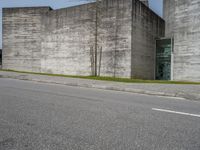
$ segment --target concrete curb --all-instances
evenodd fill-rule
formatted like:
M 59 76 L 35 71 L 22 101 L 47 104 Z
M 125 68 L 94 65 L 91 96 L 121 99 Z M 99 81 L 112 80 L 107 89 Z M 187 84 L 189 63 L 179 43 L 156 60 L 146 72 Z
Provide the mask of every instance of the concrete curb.
M 26 80 L 38 82 L 47 83 L 57 84 L 71 86 L 81 87 L 92 88 L 107 90 L 119 91 L 126 92 L 134 93 L 139 94 L 151 95 L 158 96 L 173 97 L 177 97 L 186 99 L 191 100 L 200 101 L 200 94 L 192 93 L 173 93 L 161 92 L 146 90 L 140 89 L 126 88 L 113 86 L 107 85 L 90 84 L 82 83 L 60 82 L 58 82 L 54 80 L 43 80 L 35 78 L 29 77 L 31 76 L 24 74 L 26 75 L 11 75 L 13 76 L 7 75 L 1 75 L 1 77 L 6 78 L 11 78 L 21 80 Z

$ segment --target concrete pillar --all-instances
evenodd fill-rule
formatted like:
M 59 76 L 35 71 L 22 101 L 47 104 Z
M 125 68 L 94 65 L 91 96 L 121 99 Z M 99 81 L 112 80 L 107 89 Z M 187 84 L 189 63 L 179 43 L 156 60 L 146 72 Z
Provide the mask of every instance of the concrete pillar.
M 165 36 L 174 38 L 174 47 L 173 54 L 174 58 L 173 65 L 173 76 L 174 80 L 200 81 L 200 42 L 199 44 L 200 36 L 200 18 L 199 20 L 200 12 L 200 1 L 198 0 L 164 0 L 164 17 L 166 24 Z

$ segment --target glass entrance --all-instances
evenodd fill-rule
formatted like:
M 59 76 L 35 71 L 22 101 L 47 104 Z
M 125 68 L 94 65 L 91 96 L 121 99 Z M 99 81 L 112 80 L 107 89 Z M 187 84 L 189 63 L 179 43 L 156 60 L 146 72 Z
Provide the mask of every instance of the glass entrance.
M 172 39 L 158 39 L 160 40 L 156 40 L 156 80 L 170 80 L 171 78 L 171 61 L 172 45 Z

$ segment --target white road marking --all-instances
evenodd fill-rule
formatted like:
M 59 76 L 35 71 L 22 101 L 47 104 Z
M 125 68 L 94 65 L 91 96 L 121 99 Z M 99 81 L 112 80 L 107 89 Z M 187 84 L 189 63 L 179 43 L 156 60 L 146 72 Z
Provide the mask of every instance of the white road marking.
M 155 97 L 162 98 L 172 99 L 183 100 L 187 100 L 185 98 L 177 97 L 164 96 L 157 96 Z
M 198 114 L 193 114 L 182 112 L 175 111 L 162 109 L 154 108 L 152 108 L 152 110 L 157 111 L 164 112 L 177 114 L 189 116 L 198 117 L 200 118 L 200 115 Z

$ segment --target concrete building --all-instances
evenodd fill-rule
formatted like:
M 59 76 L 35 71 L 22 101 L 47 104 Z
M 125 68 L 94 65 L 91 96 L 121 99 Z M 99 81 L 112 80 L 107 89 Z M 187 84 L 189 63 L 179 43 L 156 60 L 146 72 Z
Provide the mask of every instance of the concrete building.
M 54 10 L 49 7 L 10 8 L 3 8 L 3 69 L 9 69 L 36 72 L 73 75 L 93 75 L 96 71 L 98 75 L 105 76 L 151 79 L 155 79 L 155 39 L 164 36 L 164 20 L 157 15 L 139 0 L 103 0 L 99 22 L 96 27 L 96 14 L 94 10 L 95 3 L 92 3 L 78 6 Z
M 103 0 L 101 4 L 101 8 L 100 12 L 95 10 L 95 3 L 91 3 L 73 7 L 53 10 L 49 7 L 10 8 L 3 8 L 3 69 L 9 69 L 25 71 L 74 75 L 95 75 L 121 77 L 166 80 L 177 80 L 200 81 L 200 0 L 164 0 L 164 20 L 155 14 L 148 6 L 148 0 Z
M 170 40 L 168 39 L 172 39 L 171 45 L 171 79 L 176 80 L 200 81 L 200 0 L 164 0 L 164 18 L 166 22 L 166 26 L 165 35 L 169 42 Z

